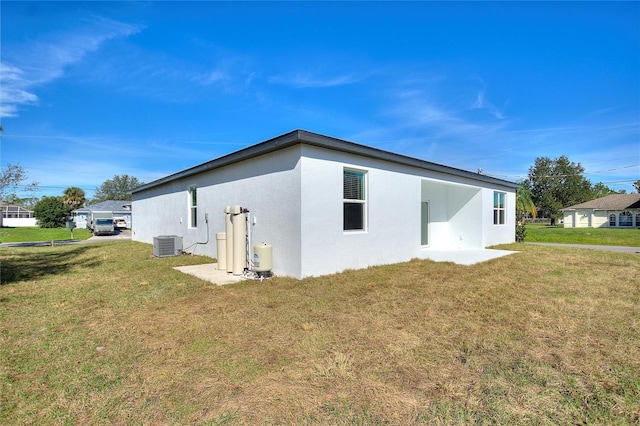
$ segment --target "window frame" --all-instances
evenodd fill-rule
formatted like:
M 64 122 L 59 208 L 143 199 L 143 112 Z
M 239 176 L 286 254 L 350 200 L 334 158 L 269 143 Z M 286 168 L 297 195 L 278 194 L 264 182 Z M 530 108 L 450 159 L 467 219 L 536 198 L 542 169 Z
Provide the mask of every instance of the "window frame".
M 616 227 L 617 223 L 617 215 L 614 213 L 610 213 L 609 216 L 609 227 Z
M 343 169 L 343 196 L 342 200 L 343 208 L 343 233 L 351 233 L 366 232 L 368 228 L 368 206 L 367 201 L 368 187 L 368 174 L 367 170 L 349 167 L 344 166 Z M 360 227 L 347 227 L 347 206 L 359 205 L 360 222 L 359 220 Z M 348 184 L 345 179 L 349 173 L 358 176 L 359 188 L 347 188 Z M 356 192 L 352 195 L 347 194 L 347 190 Z
M 498 226 L 502 226 L 507 224 L 507 203 L 506 205 L 507 193 L 505 192 L 493 190 L 493 225 Z
M 197 217 L 197 185 L 190 185 L 187 192 L 188 194 L 188 227 L 193 229 L 197 228 L 198 224 Z
M 633 214 L 629 211 L 623 211 L 618 214 L 618 226 L 621 227 L 633 227 L 634 222 L 633 218 Z M 623 221 L 624 218 L 624 223 Z

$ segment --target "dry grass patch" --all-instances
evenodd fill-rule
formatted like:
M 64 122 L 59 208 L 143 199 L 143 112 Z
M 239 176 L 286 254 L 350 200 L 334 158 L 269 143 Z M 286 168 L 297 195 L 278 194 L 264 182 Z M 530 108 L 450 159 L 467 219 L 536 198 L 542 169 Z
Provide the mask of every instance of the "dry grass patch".
M 300 281 L 283 278 L 218 287 L 173 270 L 173 266 L 207 261 L 196 257 L 152 259 L 150 246 L 134 243 L 120 243 L 82 248 L 11 249 L 3 252 L 2 275 L 14 278 L 0 287 L 1 423 L 317 424 L 591 423 L 637 424 L 640 420 L 640 258 L 636 255 L 518 245 L 522 253 L 468 267 L 427 261 L 416 261 Z M 15 272 L 21 263 L 42 263 L 45 271 Z

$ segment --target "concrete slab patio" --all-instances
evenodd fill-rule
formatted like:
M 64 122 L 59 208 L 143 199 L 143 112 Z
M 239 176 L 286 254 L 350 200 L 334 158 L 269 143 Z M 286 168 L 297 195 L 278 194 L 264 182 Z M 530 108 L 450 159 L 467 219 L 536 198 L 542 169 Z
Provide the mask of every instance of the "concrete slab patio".
M 236 283 L 245 280 L 245 278 L 241 276 L 237 276 L 218 269 L 218 263 L 205 264 L 175 267 L 173 268 L 179 271 L 188 274 L 217 285 L 224 285 Z
M 456 250 L 439 250 L 429 251 L 427 255 L 428 259 L 438 262 L 452 262 L 461 265 L 471 265 L 487 261 L 519 252 L 515 251 L 489 249 L 458 249 Z

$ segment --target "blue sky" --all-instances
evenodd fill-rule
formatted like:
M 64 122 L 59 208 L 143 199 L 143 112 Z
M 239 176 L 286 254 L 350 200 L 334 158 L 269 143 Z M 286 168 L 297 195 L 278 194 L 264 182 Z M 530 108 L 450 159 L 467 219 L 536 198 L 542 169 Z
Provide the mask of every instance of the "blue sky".
M 147 182 L 296 129 L 304 129 L 447 165 L 515 181 L 524 178 L 536 157 L 565 155 L 584 166 L 588 180 L 633 193 L 632 182 L 640 178 L 640 2 L 408 2 L 315 3 L 311 2 L 1 2 L 1 66 L 2 166 L 19 163 L 40 186 L 38 196 L 59 195 L 69 186 L 81 186 L 90 198 L 97 186 L 116 175 L 127 174 Z

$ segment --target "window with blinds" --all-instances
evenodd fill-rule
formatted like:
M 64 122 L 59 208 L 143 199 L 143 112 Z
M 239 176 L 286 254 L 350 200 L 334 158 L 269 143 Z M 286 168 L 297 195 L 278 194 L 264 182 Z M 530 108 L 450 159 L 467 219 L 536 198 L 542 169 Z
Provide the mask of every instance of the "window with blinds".
M 344 169 L 343 174 L 343 230 L 347 231 L 354 230 L 365 230 L 366 226 L 366 207 L 365 178 L 366 174 L 364 171 L 349 169 Z
M 189 228 L 197 228 L 197 186 L 194 185 L 189 187 Z
M 504 225 L 506 222 L 506 193 L 495 191 L 494 194 L 494 204 L 493 208 L 494 216 L 494 225 Z

